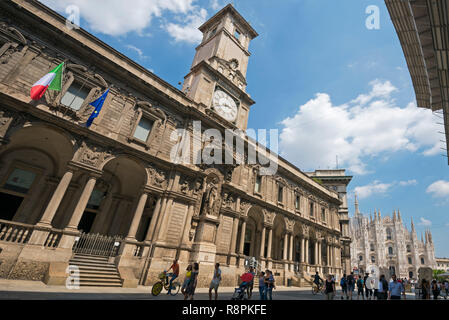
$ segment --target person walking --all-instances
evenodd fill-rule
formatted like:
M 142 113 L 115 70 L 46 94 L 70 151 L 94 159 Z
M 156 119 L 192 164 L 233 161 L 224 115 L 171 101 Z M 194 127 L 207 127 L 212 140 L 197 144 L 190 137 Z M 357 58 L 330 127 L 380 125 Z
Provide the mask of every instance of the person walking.
M 422 279 L 421 284 L 421 299 L 426 300 L 430 299 L 430 290 L 429 285 L 426 279 Z
M 249 285 L 248 288 L 248 299 L 251 299 L 252 295 L 252 293 L 254 286 L 254 279 L 256 276 L 255 272 L 254 271 L 254 267 L 251 266 L 249 269 L 249 273 L 250 273 L 253 275 L 253 279 Z
M 357 282 L 357 290 L 358 288 L 357 300 L 359 300 L 360 295 L 362 298 L 362 300 L 365 300 L 364 293 L 364 289 L 363 291 L 364 286 L 364 282 L 361 275 L 359 275 Z
M 379 279 L 377 294 L 377 299 L 380 300 L 385 300 L 387 299 L 388 291 L 388 283 L 386 279 L 385 280 L 385 275 L 382 274 Z
M 446 294 L 445 299 L 449 296 L 449 282 L 447 279 L 444 283 L 444 287 L 445 291 Z
M 434 300 L 438 300 L 438 297 L 440 293 L 440 289 L 436 280 L 435 279 L 432 281 L 431 288 Z
M 352 271 L 350 275 L 348 275 L 347 280 L 348 291 L 349 295 L 349 299 L 352 300 L 353 290 L 354 292 L 355 282 L 354 274 Z
M 197 283 L 199 272 L 199 265 L 198 263 L 194 263 L 192 273 L 186 290 L 185 299 L 183 300 L 188 300 L 190 297 L 190 300 L 193 300 Z
M 328 275 L 328 276 L 325 282 L 325 292 L 326 300 L 333 300 L 335 295 L 336 290 L 335 287 L 335 281 L 333 281 L 333 279 L 332 275 Z
M 271 271 L 269 270 L 267 270 L 265 280 L 266 288 L 265 293 L 266 291 L 265 298 L 266 296 L 266 300 L 272 300 L 272 292 L 274 288 L 275 290 L 275 280 Z
M 265 278 L 265 274 L 262 270 L 259 275 L 259 288 L 260 300 L 266 300 L 265 292 L 266 290 Z
M 340 281 L 341 291 L 342 289 L 342 294 L 341 299 L 344 300 L 344 295 L 346 296 L 346 300 L 348 300 L 348 293 L 347 278 L 346 274 L 344 274 Z
M 398 281 L 396 275 L 393 275 L 392 278 L 393 281 L 389 283 L 389 290 L 388 294 L 389 300 L 400 300 L 401 298 L 401 293 L 402 293 L 404 297 L 404 301 L 406 298 L 405 291 L 404 287 L 402 283 Z
M 186 275 L 181 289 L 181 293 L 184 295 L 192 273 L 192 266 L 193 265 L 189 264 L 186 269 Z
M 218 300 L 218 288 L 220 284 L 221 278 L 221 271 L 219 267 L 220 266 L 219 263 L 216 263 L 212 280 L 210 284 L 209 291 L 209 300 L 212 300 L 212 290 L 216 291 L 215 292 L 215 300 Z

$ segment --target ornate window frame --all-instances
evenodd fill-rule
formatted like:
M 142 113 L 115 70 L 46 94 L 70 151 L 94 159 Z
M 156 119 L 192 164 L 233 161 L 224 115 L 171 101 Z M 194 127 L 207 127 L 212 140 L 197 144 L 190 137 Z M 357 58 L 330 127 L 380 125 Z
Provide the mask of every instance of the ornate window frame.
M 134 111 L 135 113 L 132 128 L 128 137 L 128 141 L 134 143 L 144 146 L 147 150 L 150 149 L 150 145 L 153 143 L 156 136 L 156 130 L 162 126 L 166 127 L 167 121 L 167 116 L 164 111 L 159 108 L 154 107 L 151 103 L 144 101 L 138 101 L 134 107 Z M 140 140 L 134 136 L 142 117 L 154 122 L 146 140 L 147 141 Z
M 36 185 L 40 180 L 44 172 L 44 169 L 28 164 L 18 160 L 13 160 L 9 165 L 8 169 L 3 177 L 1 177 L 0 184 L 0 192 L 1 192 L 25 198 L 31 195 Z M 22 193 L 3 188 L 6 182 L 11 174 L 15 169 L 21 169 L 25 171 L 34 172 L 35 176 L 34 180 L 29 189 L 27 193 Z
M 84 66 L 75 64 L 67 64 L 65 68 L 65 72 L 63 76 L 63 83 L 61 92 L 54 94 L 50 91 L 47 91 L 45 95 L 47 102 L 53 107 L 63 110 L 64 114 L 70 115 L 74 117 L 78 120 L 85 121 L 90 117 L 93 107 L 89 105 L 94 100 L 108 87 L 108 83 L 98 74 L 90 73 L 88 68 Z M 82 86 L 88 89 L 89 92 L 86 98 L 78 111 L 61 103 L 62 98 L 66 94 L 68 90 L 74 83 L 78 83 Z

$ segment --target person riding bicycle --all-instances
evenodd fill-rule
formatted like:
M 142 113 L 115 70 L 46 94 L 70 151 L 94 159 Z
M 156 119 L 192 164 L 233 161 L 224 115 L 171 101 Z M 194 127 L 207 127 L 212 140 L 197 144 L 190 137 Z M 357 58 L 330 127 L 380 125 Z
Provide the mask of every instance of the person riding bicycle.
M 323 281 L 324 280 L 320 277 L 318 272 L 316 272 L 316 275 L 315 273 L 313 283 L 319 288 L 317 289 L 321 289 Z
M 167 294 L 170 294 L 171 292 L 172 287 L 172 283 L 179 275 L 179 265 L 177 259 L 176 259 L 172 261 L 174 262 L 173 263 L 170 267 L 167 272 L 170 271 L 170 270 L 174 271 L 170 274 L 171 273 L 167 273 L 166 282 L 166 283 L 169 281 L 169 290 L 168 290 Z M 172 278 L 169 280 L 167 279 L 170 277 Z

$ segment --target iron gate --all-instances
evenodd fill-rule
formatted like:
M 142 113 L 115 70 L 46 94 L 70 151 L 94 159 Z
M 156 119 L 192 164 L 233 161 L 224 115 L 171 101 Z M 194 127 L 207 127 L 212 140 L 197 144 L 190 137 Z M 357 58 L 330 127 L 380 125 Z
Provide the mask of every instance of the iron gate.
M 113 237 L 96 234 L 89 234 L 83 233 L 78 237 L 76 239 L 73 248 L 74 253 L 99 256 L 112 257 L 116 256 L 120 247 L 120 245 L 123 240 L 123 238 L 117 236 Z

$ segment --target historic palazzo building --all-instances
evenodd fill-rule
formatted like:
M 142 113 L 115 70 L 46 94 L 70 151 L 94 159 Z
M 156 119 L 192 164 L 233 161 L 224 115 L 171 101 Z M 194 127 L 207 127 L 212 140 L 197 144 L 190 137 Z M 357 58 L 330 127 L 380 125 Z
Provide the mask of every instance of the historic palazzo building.
M 412 219 L 410 231 L 406 228 L 402 220 L 400 211 L 394 211 L 392 217 L 388 216 L 382 217 L 380 211 L 374 213 L 374 215 L 363 215 L 359 211 L 357 196 L 355 198 L 355 215 L 350 222 L 350 231 L 352 240 L 351 245 L 351 259 L 352 269 L 358 269 L 361 274 L 371 269 L 370 266 L 376 266 L 380 272 L 388 276 L 395 274 L 399 277 L 404 278 L 418 278 L 418 272 L 419 268 L 424 267 L 436 268 L 436 263 L 434 251 L 434 245 L 430 231 L 425 231 L 425 236 L 421 235 L 421 239 L 419 241 Z
M 245 164 L 191 164 L 172 161 L 171 152 L 180 140 L 173 139 L 173 132 L 179 128 L 204 150 L 206 141 L 194 141 L 194 121 L 201 121 L 201 133 L 213 128 L 224 134 L 225 129 L 246 130 L 250 107 L 255 103 L 246 91 L 246 74 L 250 54 L 249 43 L 259 35 L 230 4 L 199 28 L 205 36 L 197 49 L 190 73 L 186 76 L 182 92 L 82 29 L 69 29 L 64 18 L 36 0 L 0 1 L 0 278 L 41 280 L 53 285 L 66 283 L 68 265 L 79 266 L 82 284 L 132 286 L 152 284 L 160 272 L 168 267 L 174 258 L 179 258 L 182 271 L 191 262 L 200 262 L 200 286 L 209 285 L 214 263 L 220 262 L 223 273 L 223 286 L 235 286 L 249 256 L 254 257 L 262 268 L 273 269 L 279 285 L 290 279 L 299 284 L 310 279 L 309 275 L 317 271 L 339 275 L 349 267 L 349 232 L 346 199 L 346 186 L 350 180 L 342 171 L 306 174 L 279 156 L 277 174 L 261 175 L 262 166 Z M 29 96 L 31 85 L 63 61 L 65 65 L 62 92 L 48 91 L 40 101 L 32 101 Z M 109 93 L 102 110 L 89 129 L 84 124 L 94 109 L 89 104 L 109 87 Z M 255 143 L 244 136 L 246 150 Z

